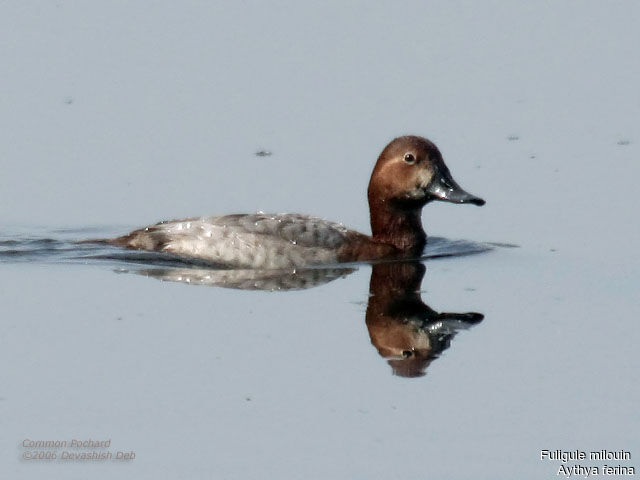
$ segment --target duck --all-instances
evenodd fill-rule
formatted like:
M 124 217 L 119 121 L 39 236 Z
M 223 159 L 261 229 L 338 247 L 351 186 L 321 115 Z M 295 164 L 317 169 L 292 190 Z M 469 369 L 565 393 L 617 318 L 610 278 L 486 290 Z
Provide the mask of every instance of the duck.
M 160 222 L 131 232 L 120 237 L 102 240 L 106 244 L 127 249 L 166 252 L 185 260 L 224 268 L 239 269 L 292 269 L 322 265 L 420 257 L 428 239 L 421 222 L 422 208 L 433 200 L 481 206 L 485 204 L 484 200 L 463 190 L 452 177 L 440 151 L 434 143 L 421 136 L 408 135 L 395 138 L 384 147 L 373 168 L 367 191 L 370 214 L 371 236 L 347 228 L 342 224 L 313 216 L 291 213 L 268 214 L 263 213 L 197 217 Z

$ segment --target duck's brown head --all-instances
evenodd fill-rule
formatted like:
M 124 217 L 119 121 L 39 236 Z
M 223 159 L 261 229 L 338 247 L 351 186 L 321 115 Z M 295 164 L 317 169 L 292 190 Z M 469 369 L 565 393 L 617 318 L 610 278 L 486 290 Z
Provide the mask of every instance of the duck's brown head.
M 395 139 L 388 144 L 381 153 L 372 173 L 368 189 L 368 197 L 371 214 L 371 223 L 373 236 L 376 240 L 393 244 L 402 250 L 415 249 L 426 237 L 421 227 L 420 218 L 421 208 L 427 203 L 434 200 L 446 201 L 456 203 L 470 203 L 480 206 L 485 204 L 484 200 L 465 191 L 456 183 L 444 162 L 441 154 L 435 144 L 425 138 L 417 136 L 403 136 Z
M 479 206 L 484 205 L 485 201 L 464 191 L 453 179 L 449 170 L 443 160 L 441 153 L 434 143 L 425 138 L 416 136 L 403 136 L 395 139 L 388 144 L 380 154 L 371 177 L 368 193 L 369 200 L 388 202 L 399 208 L 418 208 L 433 200 L 446 201 L 456 203 L 471 203 Z

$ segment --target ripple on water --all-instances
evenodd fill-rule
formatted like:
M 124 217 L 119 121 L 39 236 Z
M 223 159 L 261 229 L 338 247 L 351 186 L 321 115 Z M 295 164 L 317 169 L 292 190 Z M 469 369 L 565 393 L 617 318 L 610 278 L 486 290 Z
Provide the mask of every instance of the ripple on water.
M 264 272 L 256 277 L 256 271 L 242 274 L 227 267 L 162 252 L 127 250 L 97 242 L 82 243 L 86 238 L 109 237 L 118 235 L 113 231 L 90 229 L 59 229 L 46 232 L 38 232 L 0 235 L 0 263 L 77 263 L 106 265 L 121 271 L 124 264 L 130 272 L 171 281 L 180 281 L 187 278 L 191 284 L 226 286 L 233 288 L 246 288 L 251 282 L 254 289 L 289 289 L 309 288 L 347 275 L 357 268 L 356 264 L 316 266 L 311 268 L 311 272 L 292 272 L 287 276 L 275 279 L 272 272 Z M 512 244 L 479 242 L 464 240 L 453 240 L 441 237 L 429 237 L 424 253 L 417 261 L 432 260 L 440 258 L 478 254 L 498 248 L 516 247 Z M 210 278 L 212 271 L 218 273 Z

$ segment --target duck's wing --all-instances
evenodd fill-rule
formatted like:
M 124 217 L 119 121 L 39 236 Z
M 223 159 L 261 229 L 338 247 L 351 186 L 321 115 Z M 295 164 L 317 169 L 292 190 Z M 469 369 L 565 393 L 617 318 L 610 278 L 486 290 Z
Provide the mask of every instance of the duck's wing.
M 258 213 L 196 218 L 163 222 L 112 240 L 108 243 L 132 249 L 162 251 L 189 258 L 193 258 L 233 268 L 257 268 L 274 269 L 333 263 L 337 262 L 337 252 L 347 239 L 350 230 L 340 224 L 315 217 L 296 214 L 266 214 Z

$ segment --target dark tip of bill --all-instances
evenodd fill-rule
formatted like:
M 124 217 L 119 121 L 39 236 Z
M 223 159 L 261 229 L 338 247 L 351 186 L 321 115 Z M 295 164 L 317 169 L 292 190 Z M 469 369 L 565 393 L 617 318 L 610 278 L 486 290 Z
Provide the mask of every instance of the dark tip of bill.
M 477 197 L 470 197 L 472 198 L 468 198 L 462 201 L 462 203 L 470 203 L 478 206 L 482 206 L 486 203 L 485 200 L 482 199 Z

